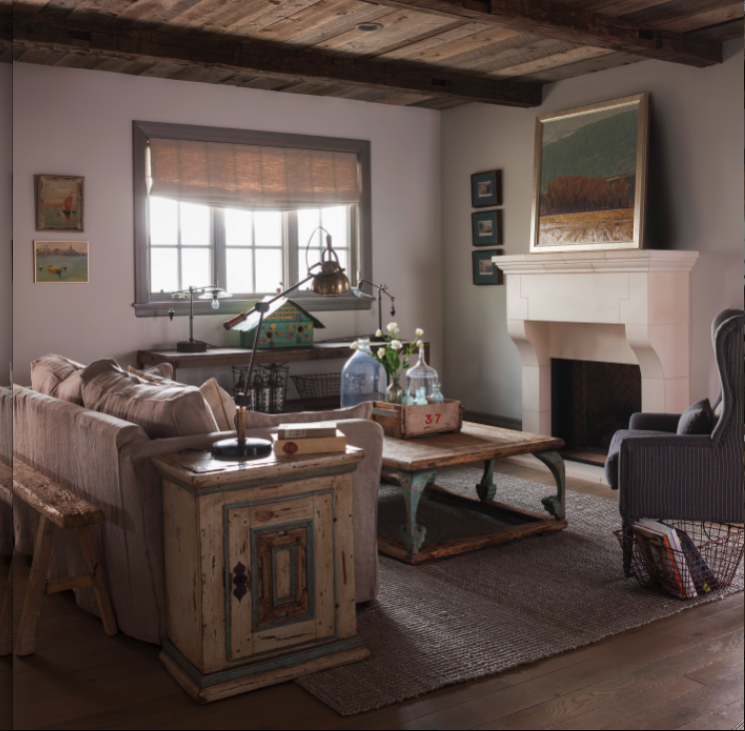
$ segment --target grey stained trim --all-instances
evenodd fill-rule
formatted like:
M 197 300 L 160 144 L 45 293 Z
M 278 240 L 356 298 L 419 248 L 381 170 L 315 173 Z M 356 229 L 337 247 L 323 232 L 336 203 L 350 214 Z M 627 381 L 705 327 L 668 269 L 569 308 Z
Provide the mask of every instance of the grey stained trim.
M 464 420 L 475 423 L 509 429 L 517 431 L 522 431 L 522 420 L 510 417 L 482 412 L 466 410 L 464 416 Z
M 133 125 L 134 252 L 135 260 L 135 299 L 133 305 L 137 317 L 165 317 L 172 306 L 170 301 L 151 301 L 148 283 L 149 255 L 147 228 L 146 150 L 149 136 L 171 139 L 181 139 L 329 150 L 357 153 L 360 162 L 361 180 L 361 196 L 359 205 L 357 266 L 359 277 L 374 282 L 372 266 L 371 153 L 371 143 L 367 140 L 288 134 L 261 131 L 140 121 L 134 120 Z M 308 311 L 370 310 L 373 299 L 362 299 L 351 296 L 330 298 L 315 297 L 299 293 L 295 297 Z M 209 302 L 195 303 L 194 312 L 199 315 L 219 315 L 234 314 L 247 310 L 254 303 L 249 300 L 222 301 L 219 311 L 212 310 Z M 173 303 L 176 316 L 187 316 L 189 311 L 187 303 Z M 355 285 L 358 272 L 350 272 L 350 279 Z

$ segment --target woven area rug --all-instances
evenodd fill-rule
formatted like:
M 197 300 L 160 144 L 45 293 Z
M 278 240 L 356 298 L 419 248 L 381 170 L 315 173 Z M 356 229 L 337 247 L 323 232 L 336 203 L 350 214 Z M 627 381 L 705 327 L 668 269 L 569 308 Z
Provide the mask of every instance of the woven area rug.
M 354 715 L 421 695 L 451 684 L 468 681 L 571 650 L 743 589 L 742 564 L 732 587 L 686 603 L 656 590 L 642 590 L 634 579 L 623 578 L 621 551 L 613 532 L 621 526 L 616 503 L 604 499 L 569 491 L 567 497 L 568 528 L 562 532 L 529 538 L 416 566 L 380 555 L 381 589 L 377 600 L 357 608 L 358 632 L 372 656 L 363 662 L 315 674 L 295 682 L 342 715 Z M 480 514 L 424 499 L 416 519 L 428 528 L 428 539 L 440 540 L 483 531 L 485 519 Z M 555 493 L 555 488 L 509 476 L 495 474 L 498 501 L 538 511 L 541 497 Z M 404 505 L 399 489 L 382 484 L 379 515 L 381 533 L 397 536 L 398 526 L 404 522 Z M 438 473 L 438 484 L 473 494 L 482 471 L 460 467 Z

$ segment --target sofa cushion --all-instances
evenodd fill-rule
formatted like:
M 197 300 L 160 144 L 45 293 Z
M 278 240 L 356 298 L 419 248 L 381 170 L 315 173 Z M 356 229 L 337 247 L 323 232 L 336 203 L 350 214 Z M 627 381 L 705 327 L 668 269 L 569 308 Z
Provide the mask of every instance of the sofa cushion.
M 268 414 L 257 412 L 248 412 L 246 416 L 246 429 L 259 428 L 269 428 L 276 427 L 282 424 L 322 422 L 329 422 L 354 419 L 370 419 L 372 416 L 373 402 L 365 402 L 356 406 L 342 409 L 323 411 L 313 411 L 293 413 Z
M 200 386 L 199 389 L 210 408 L 220 431 L 231 431 L 236 428 L 234 419 L 236 411 L 236 405 L 229 393 L 219 386 L 216 379 L 213 377 Z
M 169 363 L 163 363 L 155 366 L 148 367 L 143 369 L 136 369 L 131 366 L 128 367 L 128 373 L 137 377 L 146 382 L 158 382 L 164 380 L 173 381 L 173 366 Z
M 678 423 L 677 432 L 678 435 L 707 435 L 711 434 L 714 418 L 710 403 L 708 398 L 697 402 L 688 407 L 682 414 Z
M 617 430 L 611 440 L 607 458 L 605 464 L 605 475 L 609 486 L 613 489 L 618 489 L 619 479 L 619 455 L 621 443 L 624 438 L 631 436 L 670 436 L 670 432 L 635 429 Z
M 82 405 L 82 394 L 81 390 L 82 384 L 79 377 L 85 366 L 58 354 L 50 354 L 31 362 L 31 381 L 33 390 L 47 395 L 51 395 L 61 399 Z
M 83 402 L 86 408 L 111 415 L 141 426 L 151 439 L 204 434 L 218 431 L 216 422 L 202 395 L 196 387 L 179 384 L 144 384 L 124 371 L 112 360 L 100 360 L 90 365 L 81 373 Z

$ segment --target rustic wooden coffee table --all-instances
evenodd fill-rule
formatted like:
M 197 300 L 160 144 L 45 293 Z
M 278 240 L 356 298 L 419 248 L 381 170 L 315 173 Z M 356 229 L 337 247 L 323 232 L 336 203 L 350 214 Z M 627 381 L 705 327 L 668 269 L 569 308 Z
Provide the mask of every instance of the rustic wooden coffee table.
M 526 536 L 560 531 L 568 525 L 565 516 L 565 473 L 563 460 L 558 452 L 564 445 L 561 439 L 505 429 L 478 425 L 465 422 L 461 432 L 404 440 L 385 436 L 383 451 L 383 475 L 385 480 L 400 485 L 406 503 L 407 523 L 401 527 L 402 543 L 378 535 L 378 551 L 412 564 L 416 564 L 509 541 Z M 493 480 L 494 463 L 497 459 L 520 454 L 532 454 L 549 467 L 557 483 L 557 495 L 542 499 L 542 504 L 551 517 L 495 501 L 496 489 Z M 423 547 L 427 528 L 416 523 L 416 514 L 421 496 L 425 492 L 431 497 L 497 517 L 507 517 L 521 521 L 519 525 L 501 526 L 486 534 L 448 540 Z M 477 497 L 470 497 L 434 484 L 439 468 L 469 463 L 484 461 L 484 474 L 476 489 Z

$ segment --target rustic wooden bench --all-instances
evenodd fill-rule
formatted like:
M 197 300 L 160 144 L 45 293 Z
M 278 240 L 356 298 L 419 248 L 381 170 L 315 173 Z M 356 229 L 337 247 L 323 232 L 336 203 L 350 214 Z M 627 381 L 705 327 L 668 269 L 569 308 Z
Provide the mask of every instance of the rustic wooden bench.
M 4 656 L 12 653 L 12 563 L 0 612 L 0 656 Z M 0 461 L 0 499 L 12 507 L 12 468 L 4 463 Z
M 76 496 L 71 492 L 19 460 L 13 459 L 13 494 L 40 513 L 40 518 L 32 566 L 15 646 L 15 655 L 22 656 L 32 654 L 35 650 L 37 626 L 44 594 L 88 586 L 93 586 L 104 629 L 108 635 L 116 635 L 118 629 L 105 585 L 105 579 L 89 526 L 104 523 L 104 515 L 99 508 Z M 53 539 L 53 529 L 55 525 L 62 529 L 77 529 L 89 571 L 85 574 L 48 582 L 47 575 Z

